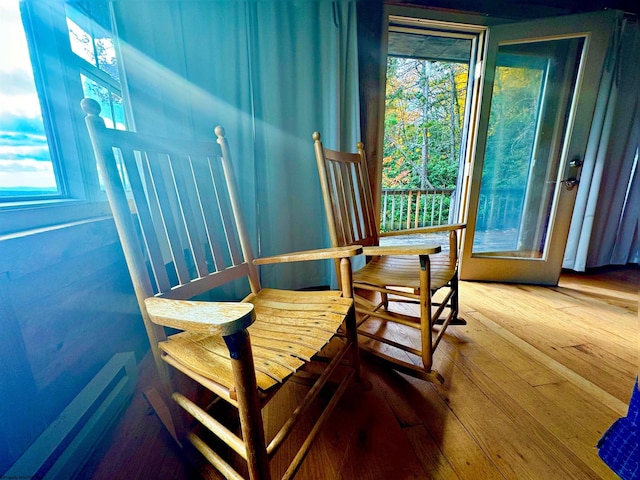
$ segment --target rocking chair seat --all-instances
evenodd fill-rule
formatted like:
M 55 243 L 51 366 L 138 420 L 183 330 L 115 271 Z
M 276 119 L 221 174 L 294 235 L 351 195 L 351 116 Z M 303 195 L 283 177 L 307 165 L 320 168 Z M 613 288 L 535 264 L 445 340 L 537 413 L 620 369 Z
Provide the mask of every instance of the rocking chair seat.
M 339 291 L 328 291 L 314 292 L 262 289 L 256 294 L 250 294 L 244 301 L 253 304 L 256 318 L 255 322 L 247 328 L 251 338 L 257 384 L 261 393 L 265 395 L 295 373 L 323 349 L 336 334 L 352 304 L 352 299 L 341 297 Z M 164 354 L 163 359 L 180 370 L 191 371 L 219 384 L 229 391 L 229 398 L 233 400 L 235 385 L 229 351 L 221 336 L 185 331 L 173 335 L 158 345 Z M 305 322 L 299 322 L 302 315 Z
M 458 266 L 457 262 L 457 258 L 453 257 L 452 258 L 448 252 L 443 252 L 430 256 L 431 272 L 430 284 L 433 292 L 440 289 L 450 283 L 452 277 L 456 274 Z
M 375 286 L 385 285 L 389 288 L 412 288 L 416 294 L 419 290 L 419 279 L 415 273 L 420 267 L 420 262 L 418 257 L 414 255 L 390 255 L 373 257 L 366 265 L 353 273 L 354 286 L 358 287 L 366 285 Z M 429 256 L 431 263 L 431 288 L 434 292 L 447 284 L 456 270 L 456 262 L 445 252 Z M 365 252 L 371 251 L 365 247 Z

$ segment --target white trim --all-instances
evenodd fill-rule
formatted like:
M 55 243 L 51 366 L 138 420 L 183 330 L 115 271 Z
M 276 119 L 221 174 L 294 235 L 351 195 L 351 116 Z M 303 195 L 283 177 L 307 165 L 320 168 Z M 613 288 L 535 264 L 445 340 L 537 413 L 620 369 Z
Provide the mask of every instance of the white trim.
M 6 205 L 0 209 L 0 242 L 18 234 L 26 234 L 55 226 L 77 221 L 92 219 L 111 215 L 108 203 L 104 201 L 91 202 L 72 199 L 59 199 L 53 200 L 23 202 Z

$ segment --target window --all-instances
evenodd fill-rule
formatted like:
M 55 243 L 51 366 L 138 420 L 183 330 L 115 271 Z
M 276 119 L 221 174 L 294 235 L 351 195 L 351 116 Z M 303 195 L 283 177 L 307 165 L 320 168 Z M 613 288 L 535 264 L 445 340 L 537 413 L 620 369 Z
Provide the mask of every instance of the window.
M 1 2 L 0 7 L 0 44 L 12 46 L 0 51 L 0 197 L 14 199 L 38 196 L 58 196 L 61 192 L 55 172 L 51 153 L 45 130 L 42 110 L 36 88 L 25 32 L 23 26 L 18 2 Z
M 120 81 L 121 77 L 108 2 L 46 2 L 26 0 L 0 1 L 0 43 L 12 46 L 0 50 L 0 234 L 95 216 L 108 213 L 79 104 L 82 97 L 91 97 L 99 102 L 106 125 L 111 128 L 126 129 L 125 103 Z
M 84 96 L 92 98 L 100 103 L 105 122 L 108 128 L 126 129 L 126 124 L 118 64 L 113 36 L 109 28 L 110 22 L 109 17 L 108 4 L 100 2 L 84 2 L 73 7 L 66 5 L 66 20 L 71 49 L 76 57 Z

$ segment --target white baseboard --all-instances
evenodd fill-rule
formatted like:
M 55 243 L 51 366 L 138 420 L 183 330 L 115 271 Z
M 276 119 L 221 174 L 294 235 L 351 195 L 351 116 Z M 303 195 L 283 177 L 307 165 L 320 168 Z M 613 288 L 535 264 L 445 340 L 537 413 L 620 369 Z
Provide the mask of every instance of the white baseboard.
M 130 352 L 116 354 L 47 428 L 2 477 L 9 478 L 70 479 L 83 466 L 103 435 L 124 408 L 133 394 L 137 380 L 137 370 L 134 354 Z

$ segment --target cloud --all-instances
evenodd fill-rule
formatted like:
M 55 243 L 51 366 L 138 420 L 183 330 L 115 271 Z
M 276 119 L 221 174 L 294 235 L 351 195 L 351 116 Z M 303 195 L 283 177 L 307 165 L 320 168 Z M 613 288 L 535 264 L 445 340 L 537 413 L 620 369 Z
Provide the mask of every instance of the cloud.
M 6 145 L 14 143 L 21 145 L 29 142 L 30 136 L 27 134 L 16 132 L 9 132 L 0 130 L 0 145 Z
M 20 70 L 0 71 L 0 85 L 2 85 L 2 90 L 3 94 L 12 96 L 19 95 L 32 95 L 35 90 L 34 80 L 31 72 L 21 69 Z
M 52 171 L 52 167 L 50 163 L 45 163 L 31 159 L 24 159 L 22 160 L 0 160 L 0 171 L 4 173 L 17 172 L 25 173 L 32 172 L 48 172 Z
M 50 162 L 51 158 L 47 140 L 41 119 L 25 118 L 4 112 L 0 114 L 0 160 L 23 161 L 27 160 L 41 162 Z
M 36 134 L 44 136 L 45 134 L 43 121 L 41 117 L 26 117 L 7 112 L 0 112 L 0 136 L 10 134 Z
M 0 126 L 0 148 L 5 147 L 17 148 L 27 146 L 47 146 L 47 139 L 44 133 L 35 133 L 8 131 L 4 131 Z
M 51 162 L 43 162 L 31 160 L 0 160 L 0 190 L 5 189 L 11 189 L 19 191 L 23 191 L 26 189 L 44 189 L 51 190 L 56 188 L 55 176 L 53 170 L 53 166 Z
M 25 146 L 25 145 L 16 147 L 4 146 L 0 144 L 0 161 L 4 160 L 9 161 L 19 161 L 28 160 L 44 162 L 50 162 L 51 158 L 47 143 L 43 145 Z

